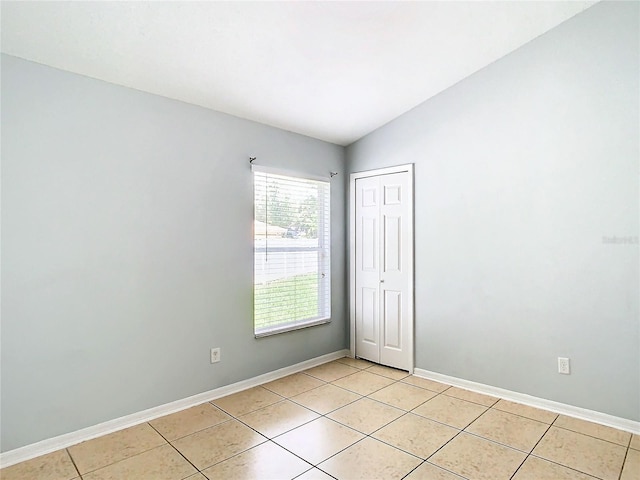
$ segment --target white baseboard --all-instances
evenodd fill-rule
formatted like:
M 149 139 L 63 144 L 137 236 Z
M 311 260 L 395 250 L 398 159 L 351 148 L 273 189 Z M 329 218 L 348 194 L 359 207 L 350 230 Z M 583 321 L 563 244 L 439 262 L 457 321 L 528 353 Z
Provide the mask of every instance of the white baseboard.
M 627 419 L 591 410 L 541 398 L 500 388 L 421 369 L 415 368 L 414 375 L 427 379 L 432 380 L 484 394 L 542 409 L 611 427 L 640 435 L 640 422 Z
M 41 441 L 12 450 L 0 454 L 0 467 L 3 468 L 104 435 L 133 426 L 225 396 L 250 388 L 350 355 L 349 350 L 345 349 L 318 357 L 245 380 L 162 405 L 128 415 L 89 427 Z

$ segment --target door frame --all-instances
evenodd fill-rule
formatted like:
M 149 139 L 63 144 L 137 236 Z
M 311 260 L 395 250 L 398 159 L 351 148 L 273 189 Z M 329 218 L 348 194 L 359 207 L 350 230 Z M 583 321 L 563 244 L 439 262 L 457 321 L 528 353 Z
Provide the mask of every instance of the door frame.
M 408 205 L 410 221 L 408 227 L 409 242 L 408 251 L 410 258 L 408 270 L 408 300 L 409 308 L 407 313 L 409 334 L 408 357 L 409 373 L 413 374 L 415 364 L 414 349 L 415 344 L 414 331 L 415 312 L 414 297 L 414 190 L 414 163 L 352 173 L 350 175 L 349 205 L 350 210 L 349 223 L 350 236 L 349 243 L 349 298 L 350 320 L 350 356 L 355 358 L 355 349 L 356 337 L 355 333 L 356 319 L 356 307 L 355 303 L 356 291 L 355 273 L 356 267 L 356 193 L 355 184 L 357 179 L 396 173 L 408 172 L 409 176 L 408 189 L 409 200 Z

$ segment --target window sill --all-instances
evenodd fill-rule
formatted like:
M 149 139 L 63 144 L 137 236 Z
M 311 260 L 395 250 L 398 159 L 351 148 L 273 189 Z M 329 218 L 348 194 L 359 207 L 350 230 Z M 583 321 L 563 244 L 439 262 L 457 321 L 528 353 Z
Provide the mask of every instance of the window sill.
M 255 338 L 261 338 L 274 335 L 293 331 L 315 326 L 327 324 L 331 322 L 331 318 L 324 318 L 322 319 L 316 319 L 308 322 L 284 325 L 267 329 L 264 329 L 254 334 Z

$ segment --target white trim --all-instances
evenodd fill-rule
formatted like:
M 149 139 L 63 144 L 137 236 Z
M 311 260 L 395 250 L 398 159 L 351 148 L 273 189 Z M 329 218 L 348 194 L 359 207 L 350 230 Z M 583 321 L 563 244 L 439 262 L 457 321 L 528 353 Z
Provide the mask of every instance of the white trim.
M 257 339 L 279 334 L 298 330 L 321 325 L 325 325 L 331 322 L 331 317 L 322 318 L 322 319 L 305 322 L 294 322 L 293 324 L 289 323 L 283 326 L 273 327 L 269 329 L 264 329 L 259 333 L 254 333 L 254 337 Z
M 350 177 L 353 181 L 357 178 L 364 178 L 368 177 L 384 175 L 397 173 L 408 172 L 413 173 L 414 164 L 410 163 L 411 164 L 406 164 L 365 171 L 351 173 Z
M 261 165 L 251 164 L 251 168 L 252 172 L 256 172 L 270 174 L 275 175 L 292 177 L 299 178 L 305 180 L 309 180 L 330 183 L 331 178 L 330 174 L 326 176 L 315 175 L 293 170 L 281 169 L 282 168 L 263 166 Z
M 414 330 L 415 307 L 414 302 L 414 163 L 360 172 L 350 173 L 349 196 L 349 205 L 350 209 L 349 226 L 349 300 L 350 335 L 350 356 L 355 357 L 355 300 L 356 296 L 355 287 L 355 266 L 356 258 L 354 254 L 356 247 L 356 234 L 355 229 L 356 221 L 355 214 L 356 194 L 355 183 L 357 179 L 388 174 L 408 172 L 410 177 L 409 182 L 409 213 L 411 220 L 408 225 L 409 245 L 409 253 L 411 260 L 409 264 L 409 277 L 408 300 L 410 306 L 409 333 L 410 338 L 407 355 L 409 356 L 409 373 L 413 373 L 415 364 L 414 345 L 415 345 Z
M 640 422 L 611 415 L 575 406 L 533 396 L 496 387 L 450 376 L 417 368 L 413 371 L 416 376 L 462 388 L 479 393 L 488 395 L 565 415 L 640 435 Z
M 349 351 L 345 349 L 324 355 L 248 379 L 145 410 L 65 434 L 44 440 L 9 451 L 0 453 L 0 467 L 4 468 L 27 460 L 101 436 L 136 425 L 219 398 L 278 379 L 349 355 Z

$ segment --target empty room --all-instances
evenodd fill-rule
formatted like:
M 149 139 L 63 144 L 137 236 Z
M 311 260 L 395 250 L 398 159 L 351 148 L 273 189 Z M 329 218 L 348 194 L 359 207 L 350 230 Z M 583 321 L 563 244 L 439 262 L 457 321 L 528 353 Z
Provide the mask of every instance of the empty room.
M 0 1 L 1 226 L 0 235 L 0 479 L 5 480 L 255 480 L 399 479 L 418 480 L 638 480 L 640 472 L 640 1 L 226 2 Z

